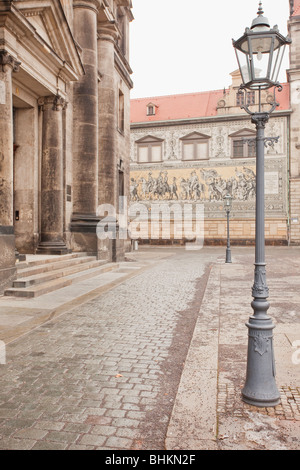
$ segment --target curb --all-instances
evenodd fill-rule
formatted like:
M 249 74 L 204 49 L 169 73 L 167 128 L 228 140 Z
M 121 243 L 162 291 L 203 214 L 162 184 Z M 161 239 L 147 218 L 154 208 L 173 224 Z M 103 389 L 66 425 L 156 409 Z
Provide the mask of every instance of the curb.
M 203 450 L 216 450 L 218 446 L 216 437 L 217 431 L 217 405 L 218 371 L 219 325 L 220 291 L 220 265 L 214 265 L 211 270 L 195 329 L 184 368 L 166 436 L 165 445 L 166 450 L 190 450 L 194 449 Z

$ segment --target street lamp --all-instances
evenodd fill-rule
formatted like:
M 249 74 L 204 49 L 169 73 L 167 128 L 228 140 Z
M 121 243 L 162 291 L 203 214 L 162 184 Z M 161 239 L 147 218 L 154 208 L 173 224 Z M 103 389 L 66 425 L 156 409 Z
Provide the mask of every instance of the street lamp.
M 231 263 L 231 257 L 230 240 L 229 221 L 231 208 L 232 206 L 232 198 L 230 194 L 227 194 L 224 198 L 224 206 L 227 216 L 227 240 L 226 259 L 225 263 Z
M 281 92 L 282 88 L 277 80 L 285 48 L 292 41 L 280 34 L 276 25 L 271 29 L 267 18 L 263 16 L 262 3 L 259 3 L 258 17 L 254 19 L 251 28 L 246 28 L 244 35 L 238 40 L 233 42 L 243 82 L 238 93 L 244 94 L 246 90 L 258 90 L 259 98 L 259 112 L 251 112 L 246 104 L 241 106 L 251 117 L 251 121 L 256 127 L 256 221 L 255 244 L 255 262 L 254 283 L 252 289 L 252 295 L 254 299 L 251 304 L 254 312 L 246 325 L 248 329 L 248 347 L 246 380 L 242 393 L 243 402 L 260 407 L 276 406 L 280 401 L 280 395 L 275 382 L 275 364 L 273 346 L 273 333 L 274 325 L 267 313 L 270 305 L 267 300 L 269 293 L 266 278 L 265 247 L 264 180 L 264 147 L 268 144 L 274 144 L 280 137 L 265 138 L 264 131 L 265 126 L 269 119 L 270 113 L 274 111 L 278 105 L 275 96 L 276 88 Z M 261 91 L 274 88 L 274 99 L 268 112 L 262 112 L 261 99 Z

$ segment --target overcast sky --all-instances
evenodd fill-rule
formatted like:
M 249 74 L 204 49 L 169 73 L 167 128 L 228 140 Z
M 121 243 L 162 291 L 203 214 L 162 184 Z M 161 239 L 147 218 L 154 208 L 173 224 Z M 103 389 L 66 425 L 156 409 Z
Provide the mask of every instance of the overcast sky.
M 238 68 L 231 38 L 236 39 L 243 35 L 245 27 L 250 27 L 253 19 L 257 16 L 259 0 L 133 0 L 133 14 L 135 18 L 131 23 L 130 40 L 130 62 L 133 72 L 134 87 L 131 93 L 131 98 L 137 98 L 223 89 L 231 84 L 230 73 Z M 289 0 L 263 0 L 264 15 L 269 19 L 271 27 L 277 24 L 282 35 L 287 36 L 287 23 L 289 16 Z M 280 81 L 286 81 L 286 75 L 285 71 L 289 66 L 288 53 L 287 49 Z

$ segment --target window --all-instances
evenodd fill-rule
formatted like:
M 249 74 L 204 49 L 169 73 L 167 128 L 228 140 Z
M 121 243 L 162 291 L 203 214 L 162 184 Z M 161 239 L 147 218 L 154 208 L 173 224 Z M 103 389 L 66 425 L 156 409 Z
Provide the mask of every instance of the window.
M 124 115 L 125 111 L 124 106 L 124 95 L 120 89 L 119 92 L 119 98 L 118 121 L 118 127 L 119 131 L 124 132 Z
M 136 141 L 138 152 L 138 163 L 156 163 L 162 161 L 162 146 L 163 140 L 152 136 L 148 136 L 144 138 Z
M 232 139 L 232 158 L 250 158 L 256 156 L 256 134 L 254 131 L 247 129 L 242 130 L 230 135 Z
M 203 160 L 209 158 L 209 138 L 211 137 L 195 132 L 185 137 L 181 138 L 182 142 L 182 156 L 183 160 Z
M 255 104 L 255 92 L 253 91 L 251 92 L 247 92 L 246 95 L 246 105 L 250 106 Z M 236 96 L 236 105 L 239 106 L 243 106 L 245 103 L 245 94 L 243 93 L 237 93 Z
M 156 110 L 157 106 L 155 104 L 151 103 L 150 102 L 147 106 L 147 115 L 150 116 L 154 116 L 156 114 Z

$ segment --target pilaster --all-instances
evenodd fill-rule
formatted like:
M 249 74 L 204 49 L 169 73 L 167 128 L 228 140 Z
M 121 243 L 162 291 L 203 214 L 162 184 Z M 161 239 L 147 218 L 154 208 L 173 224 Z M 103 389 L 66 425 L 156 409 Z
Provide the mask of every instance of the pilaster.
M 15 275 L 15 239 L 13 223 L 13 117 L 12 94 L 12 73 L 18 71 L 20 63 L 13 57 L 4 50 L 0 50 L 0 126 L 1 130 L 0 141 L 0 250 L 1 254 L 0 263 L 0 294 L 4 289 L 13 279 Z

